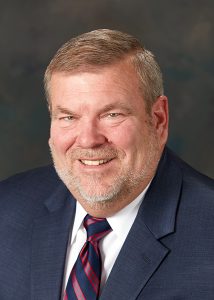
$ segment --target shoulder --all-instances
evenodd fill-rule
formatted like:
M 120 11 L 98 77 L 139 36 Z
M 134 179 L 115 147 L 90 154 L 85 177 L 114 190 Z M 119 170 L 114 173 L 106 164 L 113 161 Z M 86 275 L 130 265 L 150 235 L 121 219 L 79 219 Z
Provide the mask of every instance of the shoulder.
M 1 219 L 0 223 L 5 221 L 14 223 L 22 223 L 23 226 L 27 226 L 28 223 L 36 216 L 39 211 L 44 210 L 44 203 L 47 198 L 56 190 L 59 185 L 64 185 L 58 177 L 53 166 L 46 166 L 18 174 L 15 175 L 1 182 L 0 183 L 0 205 Z
M 203 220 L 203 223 L 206 223 L 206 221 L 210 221 L 210 224 L 213 224 L 214 204 L 214 180 L 202 174 L 193 168 L 170 151 L 168 151 L 169 158 L 176 168 L 179 168 L 182 177 L 182 181 L 180 193 L 180 198 L 179 211 L 183 212 L 187 219 L 195 219 L 196 223 L 200 220 Z
M 213 196 L 214 192 L 214 180 L 196 170 L 172 152 L 171 150 L 167 149 L 167 154 L 172 163 L 176 165 L 181 171 L 182 176 L 183 180 L 183 188 L 186 189 L 190 190 L 197 195 L 202 193 L 208 195 L 210 195 L 209 194 Z
M 0 190 L 8 189 L 8 187 L 19 188 L 17 187 L 22 187 L 27 188 L 27 186 L 31 187 L 33 185 L 37 184 L 38 187 L 38 182 L 42 183 L 42 180 L 50 181 L 51 183 L 54 179 L 54 181 L 59 180 L 54 168 L 52 165 L 36 168 L 31 170 L 16 174 L 0 182 Z
M 61 182 L 56 173 L 54 167 L 51 165 L 34 169 L 21 173 L 12 176 L 7 179 L 0 182 L 0 195 L 9 197 L 15 194 L 17 196 L 20 194 L 24 195 L 25 194 L 29 196 L 38 195 L 41 193 L 44 194 L 53 188 L 53 186 Z

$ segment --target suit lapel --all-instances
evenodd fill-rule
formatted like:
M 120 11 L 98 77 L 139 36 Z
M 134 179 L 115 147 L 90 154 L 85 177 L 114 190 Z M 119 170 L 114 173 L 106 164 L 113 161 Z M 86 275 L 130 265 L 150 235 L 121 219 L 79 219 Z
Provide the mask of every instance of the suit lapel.
M 142 221 L 135 222 L 123 247 L 116 261 L 102 294 L 101 295 L 100 300 L 108 300 L 106 299 L 117 300 L 119 299 L 128 300 L 136 299 L 139 293 L 167 254 L 168 250 L 157 241 Z
M 73 224 L 75 212 L 75 201 L 71 197 L 64 185 L 60 184 L 57 189 L 50 198 L 46 201 L 44 209 L 36 219 L 34 225 L 32 243 L 32 287 L 31 291 L 32 299 L 41 300 L 45 299 L 48 300 L 59 300 L 61 292 L 62 286 L 67 245 L 69 237 L 69 233 Z
M 127 300 L 135 300 L 150 278 L 160 266 L 170 251 L 160 241 L 161 238 L 174 232 L 176 213 L 181 187 L 182 180 L 181 171 L 169 156 L 167 149 L 162 157 L 155 177 L 152 182 L 143 202 L 139 210 L 138 214 L 118 257 L 108 279 L 101 295 L 100 300 L 116 300 L 120 299 Z

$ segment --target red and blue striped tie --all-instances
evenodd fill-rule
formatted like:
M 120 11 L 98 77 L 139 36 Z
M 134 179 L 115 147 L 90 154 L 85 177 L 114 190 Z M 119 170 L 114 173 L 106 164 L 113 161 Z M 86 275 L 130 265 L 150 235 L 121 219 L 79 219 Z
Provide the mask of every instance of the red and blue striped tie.
M 101 274 L 101 258 L 99 248 L 99 240 L 102 238 L 112 230 L 106 219 L 102 218 L 97 218 L 87 215 L 84 219 L 84 226 L 87 232 L 87 240 L 82 249 L 72 270 L 68 281 L 63 300 L 94 300 L 98 299 L 99 295 L 100 282 Z

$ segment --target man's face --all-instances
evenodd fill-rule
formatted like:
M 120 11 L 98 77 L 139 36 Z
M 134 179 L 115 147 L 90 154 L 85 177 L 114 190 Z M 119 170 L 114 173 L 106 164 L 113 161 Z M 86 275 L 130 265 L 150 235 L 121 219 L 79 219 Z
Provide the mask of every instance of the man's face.
M 50 88 L 51 113 L 52 117 L 49 143 L 57 172 L 68 188 L 83 206 L 95 208 L 102 204 L 110 205 L 116 211 L 129 203 L 142 191 L 152 178 L 165 143 L 167 134 L 167 106 L 165 97 L 158 99 L 152 110 L 151 115 L 146 113 L 144 100 L 140 91 L 138 78 L 132 66 L 127 61 L 99 69 L 95 72 L 83 72 L 71 74 L 54 73 L 51 79 Z

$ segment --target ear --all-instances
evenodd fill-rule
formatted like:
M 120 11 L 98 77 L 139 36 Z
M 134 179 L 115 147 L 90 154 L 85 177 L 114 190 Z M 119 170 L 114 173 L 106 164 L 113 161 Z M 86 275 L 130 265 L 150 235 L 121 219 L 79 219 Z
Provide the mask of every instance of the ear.
M 151 112 L 152 115 L 153 125 L 159 138 L 160 145 L 163 146 L 165 145 L 168 137 L 168 124 L 169 120 L 168 107 L 168 100 L 166 96 L 162 95 L 163 96 L 159 96 L 154 104 L 153 104 Z

